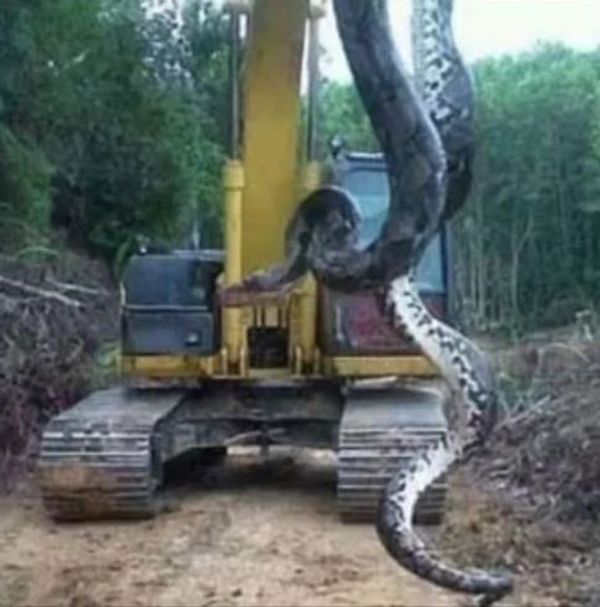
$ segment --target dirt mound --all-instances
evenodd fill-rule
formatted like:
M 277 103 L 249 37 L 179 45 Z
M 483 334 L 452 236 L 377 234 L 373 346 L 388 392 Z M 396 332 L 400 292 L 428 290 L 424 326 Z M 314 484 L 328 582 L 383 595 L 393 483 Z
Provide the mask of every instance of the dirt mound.
M 462 566 L 512 572 L 515 579 L 515 592 L 500 603 L 498 607 L 596 607 L 600 589 L 597 573 L 600 554 L 600 533 L 589 523 L 562 523 L 537 517 L 533 512 L 523 510 L 504 494 L 488 489 L 482 489 L 482 479 L 468 470 L 456 474 L 453 479 L 449 511 L 442 530 L 440 542 L 436 545 L 449 560 Z
M 503 569 L 510 569 L 518 575 L 520 592 L 536 595 L 535 603 L 522 598 L 521 605 L 596 606 L 600 595 L 600 531 L 596 528 L 600 514 L 600 416 L 598 410 L 600 391 L 600 346 L 594 343 L 563 340 L 537 344 L 528 344 L 498 353 L 504 388 L 504 404 L 508 413 L 506 419 L 500 423 L 485 453 L 458 475 L 453 514 L 449 516 L 443 534 L 445 549 L 461 564 L 477 566 L 484 562 Z M 540 602 L 543 595 L 548 602 Z
M 600 417 L 598 410 L 598 400 L 600 396 L 600 346 L 593 344 L 579 344 L 553 343 L 538 349 L 537 364 L 532 375 L 528 376 L 525 400 L 530 401 L 511 414 L 499 427 L 490 446 L 490 456 L 480 462 L 480 475 L 494 480 L 499 488 L 510 493 L 520 504 L 535 509 L 536 515 L 562 521 L 585 520 L 598 520 L 600 516 Z
M 36 448 L 40 428 L 51 416 L 69 406 L 84 394 L 94 381 L 93 360 L 101 342 L 115 338 L 118 324 L 118 312 L 116 291 L 107 269 L 101 263 L 70 253 L 64 253 L 54 261 L 42 264 L 28 263 L 9 257 L 0 257 L 0 412 L 0 491 L 10 489 L 19 471 Z

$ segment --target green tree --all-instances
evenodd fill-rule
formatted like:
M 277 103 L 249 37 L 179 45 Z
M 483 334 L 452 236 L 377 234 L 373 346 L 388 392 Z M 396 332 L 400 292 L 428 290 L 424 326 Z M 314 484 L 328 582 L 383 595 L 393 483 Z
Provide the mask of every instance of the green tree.
M 600 293 L 598 278 L 600 259 L 597 236 L 600 225 L 597 217 L 582 211 L 599 197 L 599 164 L 594 158 L 594 134 L 597 117 L 600 52 L 581 53 L 555 45 L 542 45 L 531 52 L 514 57 L 486 60 L 475 66 L 478 95 L 478 152 L 476 168 L 476 185 L 460 224 L 459 252 L 462 258 L 464 298 L 474 323 L 479 326 L 504 326 L 519 329 L 551 322 L 564 322 L 572 319 L 576 310 L 593 304 Z
M 217 90 L 224 80 L 224 63 L 216 51 L 225 45 L 223 24 L 209 2 L 191 2 L 186 10 L 186 26 L 182 28 L 169 12 L 147 18 L 138 1 L 102 0 L 60 0 L 50 3 L 37 0 L 4 3 L 0 8 L 0 35 L 8 44 L 0 62 L 0 87 L 3 158 L 8 160 L 0 165 L 0 198 L 13 215 L 28 221 L 30 213 L 47 225 L 49 217 L 66 232 L 70 242 L 110 258 L 129 249 L 139 233 L 164 239 L 180 239 L 193 212 L 200 212 L 214 243 L 219 241 L 219 179 L 222 149 L 212 112 L 218 104 L 211 96 L 210 106 L 205 92 L 215 80 Z M 190 34 L 210 40 L 216 52 L 194 55 L 195 44 L 186 38 Z M 202 74 L 202 87 L 197 85 L 196 74 Z
M 324 82 L 320 98 L 321 108 L 320 112 L 322 136 L 326 142 L 337 136 L 342 138 L 348 149 L 368 152 L 380 150 L 378 144 L 357 92 L 353 85 L 347 85 L 334 82 Z

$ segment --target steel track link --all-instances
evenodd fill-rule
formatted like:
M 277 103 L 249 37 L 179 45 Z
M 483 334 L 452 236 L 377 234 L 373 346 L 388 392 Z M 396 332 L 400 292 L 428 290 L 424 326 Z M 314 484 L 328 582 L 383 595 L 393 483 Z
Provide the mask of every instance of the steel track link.
M 338 473 L 337 496 L 339 513 L 347 522 L 369 522 L 374 521 L 382 491 L 394 472 L 404 466 L 428 445 L 438 440 L 446 430 L 442 410 L 442 395 L 436 392 L 402 388 L 394 390 L 360 390 L 349 395 L 340 428 L 338 443 Z M 414 521 L 421 524 L 439 524 L 443 517 L 447 487 L 445 480 L 441 479 L 426 490 L 417 503 Z

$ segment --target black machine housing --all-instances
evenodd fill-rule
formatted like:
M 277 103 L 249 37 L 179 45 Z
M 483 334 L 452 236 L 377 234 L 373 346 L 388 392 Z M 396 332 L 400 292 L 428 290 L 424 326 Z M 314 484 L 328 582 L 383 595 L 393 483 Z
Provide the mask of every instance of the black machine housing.
M 225 254 L 221 251 L 186 250 L 169 253 L 150 253 L 132 256 L 123 275 L 124 300 L 122 310 L 122 350 L 124 355 L 208 355 L 216 353 L 220 346 L 220 331 L 216 289 L 218 275 L 222 272 Z

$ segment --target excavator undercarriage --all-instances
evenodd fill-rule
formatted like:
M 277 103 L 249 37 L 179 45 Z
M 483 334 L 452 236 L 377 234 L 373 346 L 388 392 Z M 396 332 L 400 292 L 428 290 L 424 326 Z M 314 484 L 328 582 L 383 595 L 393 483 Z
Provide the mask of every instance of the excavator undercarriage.
M 337 452 L 337 496 L 340 513 L 346 521 L 373 520 L 380 492 L 393 471 L 444 431 L 442 405 L 443 391 L 417 386 L 332 386 L 330 382 L 253 382 L 215 385 L 192 391 L 163 389 L 147 390 L 120 388 L 94 393 L 73 408 L 53 419 L 44 432 L 39 465 L 40 482 L 47 511 L 55 520 L 78 520 L 100 518 L 141 518 L 154 516 L 160 508 L 160 491 L 165 463 L 181 455 L 199 449 L 225 448 L 236 445 L 251 445 L 266 449 L 273 444 L 320 449 L 332 449 Z M 439 523 L 444 509 L 445 485 L 441 481 L 424 495 L 417 508 L 418 521 L 425 523 Z

